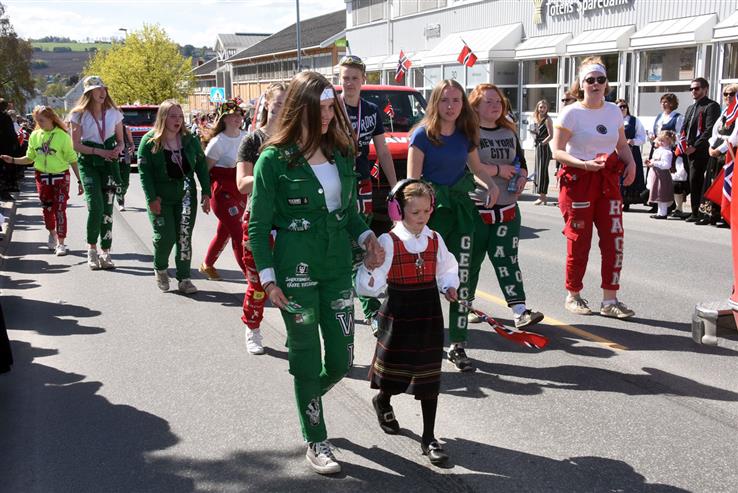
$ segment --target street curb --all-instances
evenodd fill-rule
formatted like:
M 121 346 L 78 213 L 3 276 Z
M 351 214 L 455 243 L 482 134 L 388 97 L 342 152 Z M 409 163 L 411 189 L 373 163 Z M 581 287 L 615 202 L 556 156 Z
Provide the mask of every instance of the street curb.
M 3 267 L 5 259 L 5 255 L 12 239 L 12 235 L 14 228 L 14 220 L 17 209 L 17 202 L 22 194 L 22 192 L 17 194 L 15 201 L 0 201 L 0 212 L 6 217 L 6 221 L 2 228 L 2 233 L 0 239 L 0 269 Z

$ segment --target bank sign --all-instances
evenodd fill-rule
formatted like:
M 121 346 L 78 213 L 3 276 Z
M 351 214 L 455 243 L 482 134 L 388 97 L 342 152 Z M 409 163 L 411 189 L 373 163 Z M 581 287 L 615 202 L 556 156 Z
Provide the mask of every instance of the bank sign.
M 630 5 L 634 0 L 533 0 L 534 8 L 534 23 L 539 24 L 543 23 L 544 13 L 547 18 L 552 18 L 567 16 L 580 16 L 589 13 L 602 12 L 608 9 Z

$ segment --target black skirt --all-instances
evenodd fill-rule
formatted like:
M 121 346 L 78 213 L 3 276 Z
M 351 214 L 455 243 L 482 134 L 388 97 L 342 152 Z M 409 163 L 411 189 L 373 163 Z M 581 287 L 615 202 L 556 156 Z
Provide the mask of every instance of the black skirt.
M 418 399 L 436 398 L 440 389 L 441 364 L 443 355 L 444 327 L 443 318 L 437 284 L 435 282 L 419 285 L 389 285 L 387 298 L 378 315 L 380 321 L 380 331 L 372 364 L 369 373 L 371 387 L 394 395 L 405 392 L 413 395 Z

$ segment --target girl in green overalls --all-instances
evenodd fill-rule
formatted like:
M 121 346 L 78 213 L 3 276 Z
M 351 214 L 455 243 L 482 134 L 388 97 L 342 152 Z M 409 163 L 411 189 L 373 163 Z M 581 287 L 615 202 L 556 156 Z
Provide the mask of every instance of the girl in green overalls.
M 336 103 L 335 92 L 329 81 L 316 72 L 300 72 L 290 83 L 279 119 L 276 133 L 268 139 L 255 165 L 249 229 L 250 245 L 263 287 L 273 305 L 281 309 L 288 335 L 289 369 L 294 378 L 294 388 L 303 435 L 308 445 L 306 456 L 310 468 L 321 474 L 333 474 L 341 471 L 328 442 L 321 397 L 348 372 L 353 360 L 354 308 L 352 285 L 352 238 L 366 248 L 372 265 L 379 266 L 385 256 L 376 238 L 359 216 L 356 204 L 355 152 L 346 119 Z M 270 247 L 270 235 L 273 228 L 277 230 L 274 251 Z M 326 353 L 321 357 L 321 335 Z
M 192 294 L 198 292 L 190 278 L 192 247 L 191 241 L 197 209 L 197 190 L 194 177 L 196 173 L 202 191 L 201 208 L 207 214 L 210 210 L 210 181 L 205 157 L 198 138 L 193 135 L 185 128 L 182 107 L 174 100 L 166 100 L 160 105 L 153 129 L 144 135 L 139 146 L 138 155 L 139 174 L 148 207 L 148 215 L 154 231 L 154 267 L 158 287 L 163 291 L 169 290 L 168 261 L 172 248 L 176 246 L 175 255 L 176 275 L 179 291 L 185 294 Z
M 69 119 L 74 150 L 80 155 L 78 161 L 88 209 L 87 232 L 88 251 L 87 255 L 88 265 L 92 270 L 103 269 L 111 269 L 115 267 L 109 252 L 112 242 L 112 211 L 116 190 L 121 182 L 118 158 L 124 147 L 123 128 L 122 124 L 123 116 L 116 106 L 108 93 L 107 88 L 99 76 L 87 76 L 83 82 L 84 91 L 75 108 L 71 110 Z M 98 254 L 97 247 L 98 237 L 103 254 Z

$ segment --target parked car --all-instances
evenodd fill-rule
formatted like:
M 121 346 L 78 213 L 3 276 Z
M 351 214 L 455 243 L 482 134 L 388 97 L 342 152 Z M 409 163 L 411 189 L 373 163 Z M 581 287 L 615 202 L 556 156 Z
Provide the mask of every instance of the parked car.
M 155 121 L 158 109 L 158 105 L 123 105 L 119 107 L 123 115 L 123 123 L 130 128 L 133 138 L 135 151 L 131 161 L 132 166 L 137 164 L 137 150 L 142 138 L 148 131 L 152 129 Z
M 398 180 L 406 177 L 409 134 L 410 129 L 422 119 L 425 113 L 426 102 L 421 93 L 414 89 L 406 86 L 374 85 L 363 85 L 361 92 L 362 98 L 377 105 L 382 116 L 385 129 L 385 139 L 392 155 Z M 379 234 L 390 230 L 392 223 L 387 215 L 386 198 L 389 191 L 389 185 L 384 174 L 380 173 L 378 182 L 374 181 L 373 200 L 373 207 L 374 213 L 371 228 Z M 376 162 L 377 156 L 373 144 L 370 144 L 369 162 Z M 336 86 L 336 90 L 340 92 L 342 86 Z

